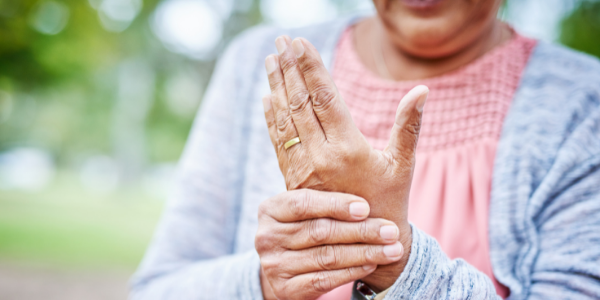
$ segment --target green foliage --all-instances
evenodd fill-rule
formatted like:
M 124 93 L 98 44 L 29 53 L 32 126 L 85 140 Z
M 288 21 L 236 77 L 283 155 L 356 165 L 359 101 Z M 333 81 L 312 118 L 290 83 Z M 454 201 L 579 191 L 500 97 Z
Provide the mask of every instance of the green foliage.
M 572 48 L 600 57 L 600 1 L 582 1 L 578 7 L 568 17 L 563 20 L 560 38 L 561 43 Z
M 87 155 L 102 154 L 116 156 L 116 134 L 129 128 L 118 128 L 116 120 L 122 105 L 119 98 L 119 72 L 124 62 L 132 61 L 141 62 L 154 75 L 155 81 L 147 112 L 141 121 L 143 129 L 142 148 L 142 162 L 146 164 L 176 161 L 181 153 L 194 117 L 193 109 L 188 115 L 174 112 L 168 104 L 164 83 L 184 68 L 197 74 L 200 91 L 204 90 L 214 66 L 214 60 L 196 61 L 167 51 L 151 32 L 150 18 L 160 0 L 144 0 L 142 10 L 130 26 L 122 32 L 110 32 L 103 27 L 96 11 L 89 0 L 0 0 L 0 152 L 17 146 L 34 146 L 50 151 L 58 160 L 58 174 L 50 186 L 38 192 L 0 190 L 0 259 L 29 260 L 72 266 L 92 266 L 133 268 L 139 261 L 150 238 L 162 205 L 150 198 L 142 178 L 134 178 L 112 193 L 98 194 L 83 187 L 77 169 L 77 160 Z M 66 26 L 54 34 L 46 34 L 37 30 L 33 21 L 40 5 L 49 1 L 68 10 Z M 261 21 L 258 2 L 254 1 L 249 12 L 235 12 L 225 24 L 225 34 L 222 46 L 241 31 Z
M 124 31 L 119 33 L 109 32 L 102 27 L 97 12 L 87 1 L 75 0 L 54 0 L 65 5 L 69 11 L 66 27 L 57 34 L 49 35 L 37 31 L 31 23 L 42 0 L 0 0 L 0 92 L 9 94 L 9 99 L 1 99 L 0 108 L 0 115 L 9 115 L 5 121 L 0 118 L 0 150 L 15 146 L 32 145 L 50 150 L 59 160 L 66 162 L 76 155 L 83 153 L 110 153 L 113 147 L 111 139 L 116 91 L 116 75 L 119 63 L 129 58 L 143 59 L 158 75 L 170 72 L 163 66 L 166 57 L 172 57 L 153 36 L 149 28 L 149 18 L 159 0 L 144 0 L 142 10 L 133 23 Z M 146 133 L 148 140 L 153 140 L 154 131 L 163 136 L 165 131 L 175 132 L 176 141 L 169 144 L 174 146 L 154 156 L 172 161 L 177 159 L 182 148 L 193 117 L 182 118 L 175 115 L 166 108 L 155 113 Z M 166 124 L 163 119 L 178 120 Z
M 214 65 L 214 61 L 195 61 L 169 52 L 158 42 L 150 31 L 149 20 L 160 0 L 145 0 L 141 11 L 134 21 L 125 31 L 117 33 L 107 31 L 102 26 L 96 10 L 86 0 L 51 0 L 68 8 L 68 17 L 64 29 L 55 34 L 45 34 L 35 29 L 33 20 L 40 7 L 46 0 L 0 0 L 0 151 L 16 146 L 31 145 L 50 150 L 63 163 L 68 163 L 73 157 L 88 153 L 100 153 L 111 154 L 114 150 L 115 120 L 118 68 L 122 62 L 130 59 L 143 60 L 155 74 L 155 89 L 144 125 L 146 162 L 176 161 L 181 152 L 194 116 L 177 114 L 170 109 L 165 95 L 164 82 L 181 67 L 191 67 L 202 76 L 198 86 L 206 86 Z M 568 46 L 600 57 L 600 1 L 583 1 L 579 7 L 563 21 L 560 41 Z M 235 12 L 225 23 L 225 33 L 223 45 L 236 34 L 262 20 L 259 8 L 259 1 L 254 1 L 248 12 Z M 332 0 L 340 11 L 357 4 L 357 0 L 346 1 Z
M 164 83 L 180 69 L 190 68 L 200 76 L 198 84 L 204 90 L 214 66 L 214 60 L 196 61 L 168 52 L 153 35 L 149 26 L 151 15 L 161 0 L 144 0 L 142 10 L 127 29 L 118 33 L 107 31 L 101 24 L 97 12 L 90 4 L 91 0 L 51 0 L 68 10 L 65 27 L 54 34 L 46 34 L 35 29 L 34 19 L 41 5 L 50 0 L 0 0 L 0 152 L 12 147 L 30 145 L 49 150 L 58 160 L 61 172 L 80 156 L 92 153 L 114 154 L 115 133 L 126 128 L 116 128 L 115 117 L 119 109 L 117 103 L 119 66 L 129 60 L 142 61 L 154 73 L 156 80 L 148 112 L 143 121 L 144 163 L 177 161 L 183 147 L 195 114 L 178 114 L 169 107 Z M 133 192 L 119 190 L 114 194 L 97 195 L 81 188 L 75 175 L 38 193 L 0 191 L 0 257 L 85 265 L 98 264 L 132 267 L 137 263 L 149 239 L 160 209 L 159 205 L 144 196 L 138 183 Z M 562 22 L 561 42 L 571 47 L 600 57 L 600 2 L 586 0 Z M 237 11 L 225 22 L 223 46 L 241 31 L 262 21 L 258 1 L 253 1 L 250 11 Z M 350 10 L 360 0 L 331 0 L 342 11 Z
M 14 84 L 28 89 L 60 80 L 69 79 L 82 73 L 88 73 L 109 62 L 111 58 L 116 56 L 115 49 L 111 49 L 110 45 L 115 43 L 115 36 L 103 30 L 97 21 L 97 17 L 94 10 L 84 1 L 71 0 L 62 2 L 68 6 L 70 12 L 65 29 L 55 35 L 46 35 L 35 30 L 30 25 L 39 1 L 31 0 L 22 0 L 18 1 L 10 1 L 15 8 L 12 14 L 0 18 L 0 70 L 0 74 L 10 78 Z M 3 0 L 4 5 L 8 5 L 9 0 Z
M 143 147 L 149 150 L 140 154 L 146 162 L 176 161 L 183 147 L 195 114 L 181 115 L 173 112 L 166 103 L 164 81 L 179 69 L 191 66 L 201 77 L 202 81 L 197 84 L 204 90 L 214 66 L 214 61 L 196 61 L 168 52 L 153 35 L 150 29 L 150 18 L 160 0 L 144 0 L 142 10 L 131 25 L 125 31 L 116 33 L 108 31 L 102 26 L 97 12 L 90 3 L 99 1 L 71 0 L 0 0 L 0 151 L 13 147 L 26 145 L 39 147 L 51 151 L 62 165 L 67 164 L 75 157 L 92 153 L 101 153 L 112 155 L 115 150 L 115 133 L 121 129 L 115 127 L 119 67 L 125 61 L 131 60 L 142 61 L 154 74 L 156 80 L 148 115 L 144 118 Z M 49 2 L 68 8 L 68 17 L 64 29 L 55 34 L 45 34 L 36 29 L 35 18 L 40 6 Z M 258 1 L 254 1 L 249 12 L 235 12 L 225 23 L 224 45 L 239 32 L 261 21 Z

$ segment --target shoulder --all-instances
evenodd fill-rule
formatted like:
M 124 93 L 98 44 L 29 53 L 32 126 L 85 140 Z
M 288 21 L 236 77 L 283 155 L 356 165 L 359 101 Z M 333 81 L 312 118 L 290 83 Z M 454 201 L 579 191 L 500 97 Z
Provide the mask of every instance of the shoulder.
M 587 117 L 595 110 L 600 109 L 600 61 L 595 57 L 560 46 L 540 41 L 533 51 L 523 75 L 520 86 L 515 97 L 514 109 L 516 113 L 520 112 L 529 115 L 531 120 L 540 115 L 574 123 Z
M 505 120 L 503 135 L 504 146 L 511 148 L 505 153 L 522 157 L 528 151 L 533 160 L 541 164 L 541 168 L 547 170 L 555 163 L 561 150 L 570 149 L 570 145 L 583 144 L 581 140 L 588 140 L 599 134 L 594 127 L 600 112 L 600 61 L 596 58 L 564 47 L 540 41 L 533 51 L 522 77 L 520 86 L 517 91 L 510 111 Z M 590 153 L 599 150 L 589 149 Z M 582 156 L 572 162 L 585 158 Z
M 563 93 L 571 93 L 579 89 L 594 90 L 597 92 L 600 88 L 600 61 L 596 57 L 567 48 L 563 46 L 540 41 L 532 53 L 523 78 L 523 85 L 530 86 L 533 88 L 545 88 L 553 90 L 560 89 L 564 89 Z
M 545 62 L 549 69 L 562 68 L 573 71 L 581 71 L 593 73 L 599 76 L 600 72 L 600 60 L 595 57 L 561 45 L 540 41 L 535 50 L 534 57 Z

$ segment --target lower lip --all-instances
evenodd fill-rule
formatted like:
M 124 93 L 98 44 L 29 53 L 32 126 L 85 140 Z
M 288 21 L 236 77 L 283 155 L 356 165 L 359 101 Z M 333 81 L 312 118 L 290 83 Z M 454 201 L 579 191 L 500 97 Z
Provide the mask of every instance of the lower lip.
M 402 3 L 407 6 L 414 8 L 426 9 L 434 7 L 440 3 L 445 0 L 401 0 Z

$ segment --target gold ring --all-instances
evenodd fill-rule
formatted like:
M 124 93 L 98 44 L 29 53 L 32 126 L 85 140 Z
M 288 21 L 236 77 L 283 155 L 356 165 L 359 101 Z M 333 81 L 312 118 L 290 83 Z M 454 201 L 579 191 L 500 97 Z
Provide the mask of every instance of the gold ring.
M 284 144 L 284 147 L 286 150 L 291 147 L 301 142 L 299 136 L 288 141 Z

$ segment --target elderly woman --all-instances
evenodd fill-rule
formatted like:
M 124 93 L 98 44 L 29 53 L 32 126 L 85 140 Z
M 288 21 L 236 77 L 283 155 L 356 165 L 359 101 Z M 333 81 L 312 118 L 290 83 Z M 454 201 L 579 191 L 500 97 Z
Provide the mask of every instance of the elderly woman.
M 155 237 L 133 282 L 132 299 L 375 299 L 600 299 L 600 63 L 591 57 L 522 36 L 495 17 L 502 0 L 374 0 L 377 16 L 347 19 L 293 31 L 261 26 L 247 32 L 234 41 L 219 62 L 180 165 L 178 182 Z M 278 55 L 267 55 L 276 48 Z

